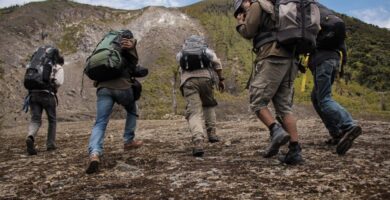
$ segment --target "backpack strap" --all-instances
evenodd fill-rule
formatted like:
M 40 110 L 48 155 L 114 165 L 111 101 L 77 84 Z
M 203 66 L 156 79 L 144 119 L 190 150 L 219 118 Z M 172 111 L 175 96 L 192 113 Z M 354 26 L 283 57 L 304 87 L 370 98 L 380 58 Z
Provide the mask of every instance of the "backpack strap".
M 258 52 L 260 47 L 267 43 L 272 42 L 277 40 L 277 35 L 275 31 L 272 31 L 275 29 L 277 22 L 277 17 L 276 15 L 274 3 L 269 0 L 258 0 L 260 7 L 261 10 L 265 12 L 260 16 L 264 19 L 265 14 L 269 14 L 269 15 L 271 19 L 275 24 L 270 30 L 266 31 L 260 31 L 262 32 L 254 37 L 253 41 L 253 52 L 257 53 Z M 265 22 L 263 21 L 261 26 L 262 30 L 264 28 L 264 24 Z
M 270 15 L 272 19 L 272 20 L 276 22 L 276 18 L 275 7 L 273 3 L 269 0 L 258 0 L 259 3 L 262 10 L 270 14 Z

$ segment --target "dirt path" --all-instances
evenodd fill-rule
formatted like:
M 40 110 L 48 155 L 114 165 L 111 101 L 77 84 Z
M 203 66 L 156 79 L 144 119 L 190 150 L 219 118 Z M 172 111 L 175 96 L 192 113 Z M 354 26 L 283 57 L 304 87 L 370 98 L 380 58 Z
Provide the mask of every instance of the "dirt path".
M 191 157 L 190 137 L 184 120 L 167 121 L 140 121 L 138 128 L 137 137 L 145 142 L 145 146 L 132 152 L 123 152 L 121 138 L 124 120 L 110 121 L 105 142 L 105 153 L 100 173 L 93 175 L 85 175 L 85 170 L 87 158 L 86 149 L 92 123 L 92 121 L 59 123 L 57 139 L 59 149 L 54 152 L 45 152 L 45 127 L 41 129 L 37 141 L 39 151 L 37 156 L 26 156 L 24 140 L 27 125 L 4 130 L 0 137 L 0 199 L 298 199 L 390 199 L 390 123 L 362 121 L 364 135 L 358 138 L 353 148 L 343 157 L 338 156 L 333 148 L 324 145 L 323 141 L 327 139 L 325 130 L 317 119 L 306 119 L 299 122 L 303 152 L 306 161 L 304 165 L 292 167 L 280 164 L 276 158 L 266 160 L 260 156 L 267 143 L 268 133 L 256 120 L 222 122 L 218 124 L 219 133 L 225 140 L 218 144 L 207 145 L 205 158 L 199 159 Z

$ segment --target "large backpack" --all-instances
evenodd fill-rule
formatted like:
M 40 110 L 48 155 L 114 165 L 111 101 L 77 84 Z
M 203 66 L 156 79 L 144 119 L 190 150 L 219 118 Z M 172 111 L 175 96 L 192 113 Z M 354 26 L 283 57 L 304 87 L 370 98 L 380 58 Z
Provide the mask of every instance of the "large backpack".
M 318 4 L 319 10 L 320 10 L 321 20 L 321 29 L 317 37 L 317 48 L 320 49 L 326 49 L 330 50 L 339 49 L 341 44 L 343 44 L 346 37 L 346 27 L 344 21 L 339 17 L 332 11 L 326 7 L 321 4 Z
M 180 59 L 180 67 L 184 70 L 191 71 L 199 69 L 203 69 L 209 67 L 211 62 L 207 55 L 206 54 L 207 45 L 205 42 L 203 37 L 194 35 L 186 39 L 184 44 L 182 50 L 181 49 L 182 56 Z
M 51 80 L 51 76 L 53 65 L 55 65 L 57 60 L 59 56 L 59 50 L 51 46 L 42 46 L 37 49 L 34 53 L 27 67 L 26 72 L 24 78 L 24 85 L 26 89 L 31 90 L 48 90 L 52 89 Z
M 121 48 L 120 42 L 123 37 L 130 38 L 134 37 L 130 30 L 122 30 L 120 31 L 111 31 L 107 34 L 104 37 L 99 43 L 91 55 L 87 58 L 85 67 L 84 72 L 90 79 L 101 82 L 115 79 L 120 77 L 125 67 L 125 62 L 121 55 Z
M 316 48 L 316 37 L 320 29 L 320 12 L 316 0 L 258 0 L 262 8 L 262 10 L 271 15 L 272 20 L 275 22 L 275 26 L 268 32 L 263 32 L 254 38 L 254 48 L 257 49 L 268 42 L 277 41 L 285 47 L 290 47 L 297 53 L 310 53 Z

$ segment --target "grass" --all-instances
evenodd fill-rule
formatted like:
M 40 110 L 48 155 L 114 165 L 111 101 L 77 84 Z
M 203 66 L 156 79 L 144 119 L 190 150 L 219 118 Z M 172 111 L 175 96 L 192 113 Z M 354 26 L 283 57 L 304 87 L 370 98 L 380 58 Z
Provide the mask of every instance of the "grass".
M 81 35 L 80 35 L 83 31 L 83 27 L 80 25 L 70 25 L 72 26 L 65 27 L 63 31 L 63 35 L 58 44 L 57 45 L 63 52 L 69 54 L 76 53 L 80 38 L 81 38 Z

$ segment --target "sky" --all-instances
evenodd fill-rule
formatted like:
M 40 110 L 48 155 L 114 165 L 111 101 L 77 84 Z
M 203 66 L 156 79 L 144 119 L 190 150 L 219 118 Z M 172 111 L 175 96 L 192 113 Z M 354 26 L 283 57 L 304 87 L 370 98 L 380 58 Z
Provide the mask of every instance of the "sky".
M 377 25 L 377 26 L 386 28 L 390 28 L 390 0 L 319 0 L 319 2 L 336 11 L 351 16 L 355 17 L 365 22 Z M 116 8 L 133 10 L 134 9 L 139 9 L 143 7 L 152 5 L 156 6 L 157 5 L 169 7 L 179 7 L 189 5 L 193 3 L 199 2 L 201 0 L 75 0 L 73 1 L 94 5 L 101 5 Z M 0 8 L 9 6 L 17 4 L 21 5 L 33 1 L 41 1 L 39 0 L 0 0 Z

